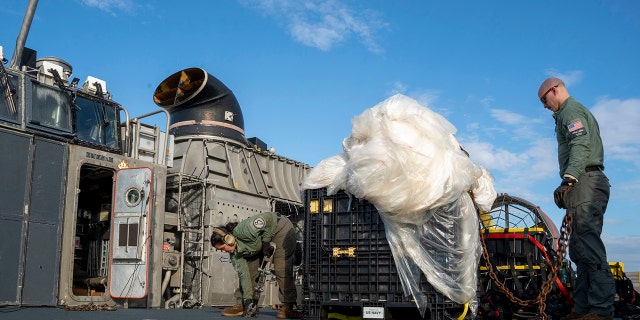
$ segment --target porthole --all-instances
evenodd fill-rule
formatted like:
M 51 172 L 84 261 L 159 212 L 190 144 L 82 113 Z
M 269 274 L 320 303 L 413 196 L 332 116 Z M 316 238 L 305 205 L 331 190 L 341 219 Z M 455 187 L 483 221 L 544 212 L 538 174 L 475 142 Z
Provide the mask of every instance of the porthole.
M 142 200 L 143 196 L 143 193 L 138 188 L 134 187 L 130 187 L 125 193 L 125 202 L 127 206 L 132 207 L 139 205 Z

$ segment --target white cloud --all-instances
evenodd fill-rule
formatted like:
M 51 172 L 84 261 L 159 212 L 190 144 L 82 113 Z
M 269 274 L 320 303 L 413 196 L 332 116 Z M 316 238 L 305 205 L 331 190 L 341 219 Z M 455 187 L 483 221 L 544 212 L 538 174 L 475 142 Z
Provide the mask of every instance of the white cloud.
M 354 10 L 343 2 L 334 0 L 323 1 L 313 0 L 240 0 L 243 5 L 260 10 L 271 16 L 283 21 L 286 25 L 292 37 L 297 41 L 307 46 L 314 47 L 324 51 L 330 50 L 334 45 L 345 41 L 352 36 L 357 37 L 371 52 L 379 53 L 383 51 L 375 40 L 375 35 L 378 31 L 387 27 L 387 23 L 381 20 L 376 12 L 369 10 Z
M 474 132 L 481 128 L 481 126 L 479 122 L 471 122 L 466 124 L 466 129 Z
M 472 139 L 473 140 L 461 140 L 461 144 L 471 155 L 474 160 L 488 169 L 493 172 L 500 172 L 499 176 L 505 177 L 511 181 L 528 182 L 536 181 L 548 178 L 557 173 L 557 159 L 555 159 L 555 153 L 550 151 L 555 150 L 555 141 L 552 139 L 537 139 L 531 141 L 526 150 L 521 151 L 511 150 L 497 146 L 491 143 Z
M 392 88 L 390 91 L 390 95 L 401 94 L 405 94 L 407 91 L 407 87 L 404 83 L 400 81 L 397 81 L 393 83 Z
M 540 119 L 533 119 L 529 117 L 519 114 L 513 112 L 509 110 L 503 109 L 491 109 L 490 112 L 492 117 L 497 121 L 502 123 L 506 125 L 518 127 L 529 126 L 536 123 L 540 123 L 543 121 Z
M 486 98 L 482 98 L 480 101 L 481 104 L 486 107 L 490 107 L 494 101 L 494 98 L 492 97 L 484 97 Z
M 508 139 L 520 141 L 532 141 L 541 135 L 539 127 L 540 124 L 544 123 L 544 120 L 539 118 L 534 118 L 519 114 L 506 109 L 490 109 L 489 115 L 500 125 L 485 129 L 488 131 L 493 131 L 502 136 L 501 141 Z
M 108 12 L 114 14 L 116 10 L 121 11 L 132 13 L 134 6 L 133 0 L 80 0 L 83 4 L 91 7 L 95 7 L 103 11 Z
M 557 176 L 556 142 L 553 138 L 541 136 L 539 125 L 545 120 L 537 118 L 533 118 L 505 109 L 489 109 L 489 115 L 497 125 L 490 127 L 473 122 L 465 128 L 467 132 L 471 132 L 473 136 L 460 138 L 462 144 L 469 152 L 475 161 L 489 170 L 495 177 L 495 187 L 498 192 L 507 192 L 535 202 L 542 201 L 547 201 L 547 195 L 540 194 L 540 187 L 546 185 L 548 180 Z
M 620 237 L 606 232 L 601 236 L 606 247 L 608 261 L 614 262 L 619 261 L 624 263 L 625 272 L 635 271 L 636 272 L 640 271 L 640 250 L 637 250 L 637 245 L 640 241 L 640 236 L 632 236 Z
M 554 69 L 549 69 L 544 72 L 549 76 L 558 78 L 564 81 L 565 84 L 568 88 L 582 81 L 583 75 L 583 71 L 577 70 L 570 71 L 562 73 Z
M 322 23 L 313 25 L 305 21 L 295 21 L 291 26 L 290 32 L 294 39 L 305 45 L 318 48 L 324 51 L 329 51 L 335 42 L 341 42 L 344 38 L 344 29 L 338 25 L 331 26 L 329 25 L 322 25 Z M 324 19 L 330 20 L 330 16 Z
M 434 103 L 437 101 L 441 94 L 441 90 L 431 89 L 410 90 L 407 85 L 400 81 L 395 81 L 392 85 L 391 89 L 386 93 L 390 96 L 397 94 L 403 94 L 412 98 L 416 100 L 420 105 L 424 106 L 441 115 L 445 117 L 450 114 L 449 110 L 443 108 L 433 107 Z
M 600 98 L 592 109 L 592 112 L 598 121 L 607 157 L 613 159 L 621 160 L 633 163 L 640 168 L 640 126 L 640 99 L 630 99 L 624 100 L 616 99 Z
M 477 139 L 467 140 L 461 139 L 460 142 L 464 149 L 468 151 L 473 159 L 483 166 L 491 171 L 509 172 L 526 164 L 526 157 L 522 155 L 496 146 L 488 142 L 476 140 Z
M 410 96 L 417 100 L 420 104 L 428 107 L 434 111 L 446 117 L 449 111 L 441 108 L 433 109 L 432 105 L 437 101 L 440 95 L 440 91 L 436 90 L 420 90 L 418 91 L 414 91 L 410 93 Z

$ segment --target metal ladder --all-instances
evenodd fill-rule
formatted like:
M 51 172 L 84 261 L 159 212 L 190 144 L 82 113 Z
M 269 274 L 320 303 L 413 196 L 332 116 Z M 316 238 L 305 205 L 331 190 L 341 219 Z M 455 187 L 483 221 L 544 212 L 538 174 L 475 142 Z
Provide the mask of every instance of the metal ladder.
M 145 124 L 140 121 L 141 120 L 136 118 L 131 120 L 130 124 L 131 134 L 131 157 L 142 160 L 171 167 L 173 164 L 173 149 L 174 147 L 173 136 L 161 131 L 159 127 Z
M 110 241 L 108 240 L 104 240 L 102 241 L 101 242 L 100 263 L 98 274 L 98 276 L 102 276 L 106 277 L 109 269 L 109 245 Z
M 149 162 L 158 163 L 159 147 L 160 143 L 159 142 L 160 131 L 158 127 L 153 127 L 142 123 L 134 119 L 131 122 L 133 140 L 132 147 L 132 157 L 138 159 L 144 160 Z

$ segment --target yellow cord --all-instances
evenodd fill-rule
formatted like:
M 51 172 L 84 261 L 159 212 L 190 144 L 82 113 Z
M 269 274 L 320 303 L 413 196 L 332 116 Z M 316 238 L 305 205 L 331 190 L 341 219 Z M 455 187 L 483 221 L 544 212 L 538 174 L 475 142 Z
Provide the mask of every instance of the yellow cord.
M 464 307 L 462 314 L 458 317 L 458 320 L 463 320 L 465 317 L 468 310 L 468 303 L 466 303 L 465 302 Z

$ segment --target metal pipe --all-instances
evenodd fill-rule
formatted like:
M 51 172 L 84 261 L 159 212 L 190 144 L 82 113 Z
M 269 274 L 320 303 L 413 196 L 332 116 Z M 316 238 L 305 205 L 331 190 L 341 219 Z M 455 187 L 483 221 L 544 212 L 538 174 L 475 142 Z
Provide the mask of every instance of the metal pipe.
M 173 309 L 178 307 L 180 303 L 178 301 L 180 300 L 181 294 L 182 293 L 176 293 L 169 299 L 165 301 L 165 309 Z
M 170 281 L 171 275 L 171 270 L 168 270 L 165 272 L 165 276 L 162 282 L 161 294 L 162 292 L 163 296 L 167 288 Z
M 248 144 L 244 131 L 244 120 L 240 106 L 233 92 L 221 81 L 200 68 L 188 68 L 173 74 L 161 82 L 154 92 L 154 102 L 159 106 L 168 110 L 171 116 L 171 133 L 176 137 L 193 135 L 198 136 L 214 136 L 232 139 L 244 145 Z
M 12 58 L 9 68 L 13 69 L 18 69 L 20 63 L 22 58 L 22 52 L 23 52 L 28 34 L 38 2 L 38 0 L 30 0 L 25 14 L 19 35 L 16 41 L 16 46 Z

